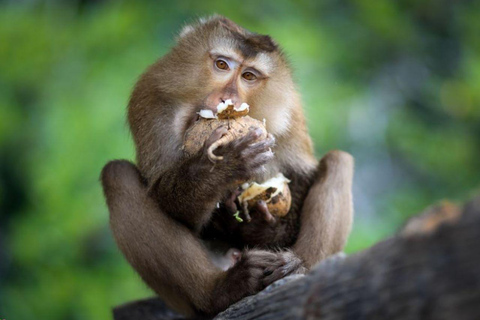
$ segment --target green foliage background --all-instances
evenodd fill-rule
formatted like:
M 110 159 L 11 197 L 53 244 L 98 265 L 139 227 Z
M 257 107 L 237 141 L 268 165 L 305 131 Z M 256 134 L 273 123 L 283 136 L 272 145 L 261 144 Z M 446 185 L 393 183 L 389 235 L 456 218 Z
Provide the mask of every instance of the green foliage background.
M 130 91 L 140 73 L 173 45 L 175 34 L 184 23 L 200 16 L 219 13 L 252 30 L 272 35 L 283 47 L 290 57 L 304 102 L 309 126 L 319 156 L 333 148 L 350 151 L 356 158 L 355 194 L 356 220 L 347 251 L 352 252 L 368 247 L 380 239 L 392 234 L 407 217 L 420 211 L 427 205 L 444 198 L 460 201 L 468 198 L 480 183 L 480 3 L 473 1 L 373 1 L 369 0 L 321 1 L 218 1 L 0 1 L 0 319 L 108 319 L 113 305 L 152 295 L 117 251 L 108 227 L 108 215 L 98 180 L 100 169 L 111 158 L 134 158 L 133 146 L 125 121 L 125 109 Z

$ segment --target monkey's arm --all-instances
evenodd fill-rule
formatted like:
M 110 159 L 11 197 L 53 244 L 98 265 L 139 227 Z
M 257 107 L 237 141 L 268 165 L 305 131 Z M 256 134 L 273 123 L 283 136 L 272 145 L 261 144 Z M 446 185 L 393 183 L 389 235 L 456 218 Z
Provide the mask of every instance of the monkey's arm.
M 305 267 L 310 268 L 314 265 L 328 256 L 343 250 L 350 232 L 353 218 L 352 193 L 351 195 L 354 160 L 350 154 L 340 151 L 330 151 L 321 160 L 313 184 L 308 193 L 301 210 L 300 220 L 301 226 L 297 240 L 292 249 L 303 261 Z
M 206 314 L 215 314 L 244 297 L 256 293 L 271 283 L 296 270 L 291 264 L 296 258 L 289 252 L 271 252 L 252 249 L 243 253 L 239 262 L 227 271 L 220 270 L 209 260 L 206 250 L 197 237 L 190 230 L 160 210 L 157 202 L 148 195 L 146 186 L 141 182 L 142 178 L 135 166 L 127 161 L 112 161 L 104 167 L 101 177 L 105 195 L 110 213 L 110 224 L 117 244 L 126 258 L 149 286 L 171 307 L 183 313 L 191 315 L 195 313 Z M 301 262 L 297 258 L 297 264 Z
M 209 219 L 212 212 L 222 196 L 222 190 L 219 186 L 224 185 L 225 181 L 221 175 L 212 173 L 213 164 L 207 160 L 206 162 L 200 155 L 184 160 L 160 176 L 151 189 L 152 194 L 159 202 L 160 207 L 172 217 L 182 222 L 193 230 L 198 231 Z
M 198 232 L 210 218 L 215 206 L 230 189 L 235 187 L 234 182 L 239 181 L 245 181 L 274 156 L 269 149 L 275 140 L 268 139 L 264 141 L 253 144 L 262 132 L 255 129 L 245 136 L 226 145 L 218 150 L 224 157 L 224 160 L 213 163 L 208 159 L 207 152 L 209 146 L 216 141 L 226 132 L 227 128 L 221 127 L 215 131 L 207 141 L 203 149 L 196 155 L 186 159 L 162 174 L 154 184 L 151 191 L 163 210 L 192 229 Z
M 134 165 L 126 161 L 112 161 L 103 168 L 101 179 L 110 213 L 110 225 L 118 246 L 127 259 L 149 286 L 161 295 L 164 300 L 174 308 L 191 314 L 194 306 L 204 307 L 209 304 L 208 293 L 213 290 L 215 279 L 219 277 L 219 272 L 209 261 L 206 253 L 193 234 L 182 225 L 174 222 L 172 218 L 160 212 L 157 203 L 147 195 L 146 188 L 141 182 L 141 177 Z M 183 253 L 174 254 L 176 250 Z

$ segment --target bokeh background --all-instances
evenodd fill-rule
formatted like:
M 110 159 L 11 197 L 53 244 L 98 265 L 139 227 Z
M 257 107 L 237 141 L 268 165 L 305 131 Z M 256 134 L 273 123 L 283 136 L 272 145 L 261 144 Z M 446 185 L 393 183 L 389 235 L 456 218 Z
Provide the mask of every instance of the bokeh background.
M 134 149 L 125 120 L 125 110 L 131 89 L 140 73 L 173 45 L 175 34 L 187 20 L 214 13 L 223 14 L 249 29 L 272 35 L 289 55 L 304 102 L 310 130 L 319 156 L 334 148 L 347 150 L 357 158 L 354 192 L 356 219 L 347 252 L 355 252 L 393 234 L 406 219 L 432 203 L 445 198 L 460 201 L 468 199 L 480 185 L 480 1 L 418 1 L 362 0 L 286 1 L 40 1 L 0 0 L 0 317 L 8 320 L 35 319 L 110 319 L 111 306 L 152 295 L 117 250 L 108 227 L 108 215 L 98 180 L 101 168 L 108 160 L 118 158 L 134 159 Z

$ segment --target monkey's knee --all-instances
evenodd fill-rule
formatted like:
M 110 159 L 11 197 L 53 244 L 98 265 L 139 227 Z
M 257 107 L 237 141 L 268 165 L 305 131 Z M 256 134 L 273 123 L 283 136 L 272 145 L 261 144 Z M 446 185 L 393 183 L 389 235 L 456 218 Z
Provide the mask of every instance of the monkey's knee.
M 146 192 L 143 184 L 141 175 L 135 165 L 125 160 L 115 160 L 106 164 L 101 173 L 101 180 L 106 201 L 111 215 L 117 212 L 123 213 L 127 207 L 131 207 L 133 204 L 138 202 Z
M 339 150 L 331 150 L 333 151 L 329 151 L 321 160 L 321 163 L 328 167 L 333 167 L 340 166 L 353 169 L 354 164 L 354 160 L 353 156 L 346 152 Z
M 141 181 L 141 177 L 139 172 L 135 165 L 130 162 L 126 160 L 114 160 L 107 163 L 102 170 L 100 177 L 104 190 L 105 191 L 112 189 L 118 189 L 123 187 L 127 187 L 132 184 L 138 186 Z
M 350 183 L 353 178 L 354 164 L 354 159 L 349 153 L 342 151 L 338 150 L 334 150 L 327 153 L 320 161 L 318 173 L 318 178 L 325 179 L 345 180 Z

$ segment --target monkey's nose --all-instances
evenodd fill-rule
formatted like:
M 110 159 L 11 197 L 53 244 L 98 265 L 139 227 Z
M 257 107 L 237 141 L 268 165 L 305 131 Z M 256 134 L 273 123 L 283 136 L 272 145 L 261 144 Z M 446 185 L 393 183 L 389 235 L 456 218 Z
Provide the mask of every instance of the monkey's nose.
M 229 105 L 235 105 L 236 101 L 234 99 L 230 98 L 220 98 L 220 103 L 223 103 Z

